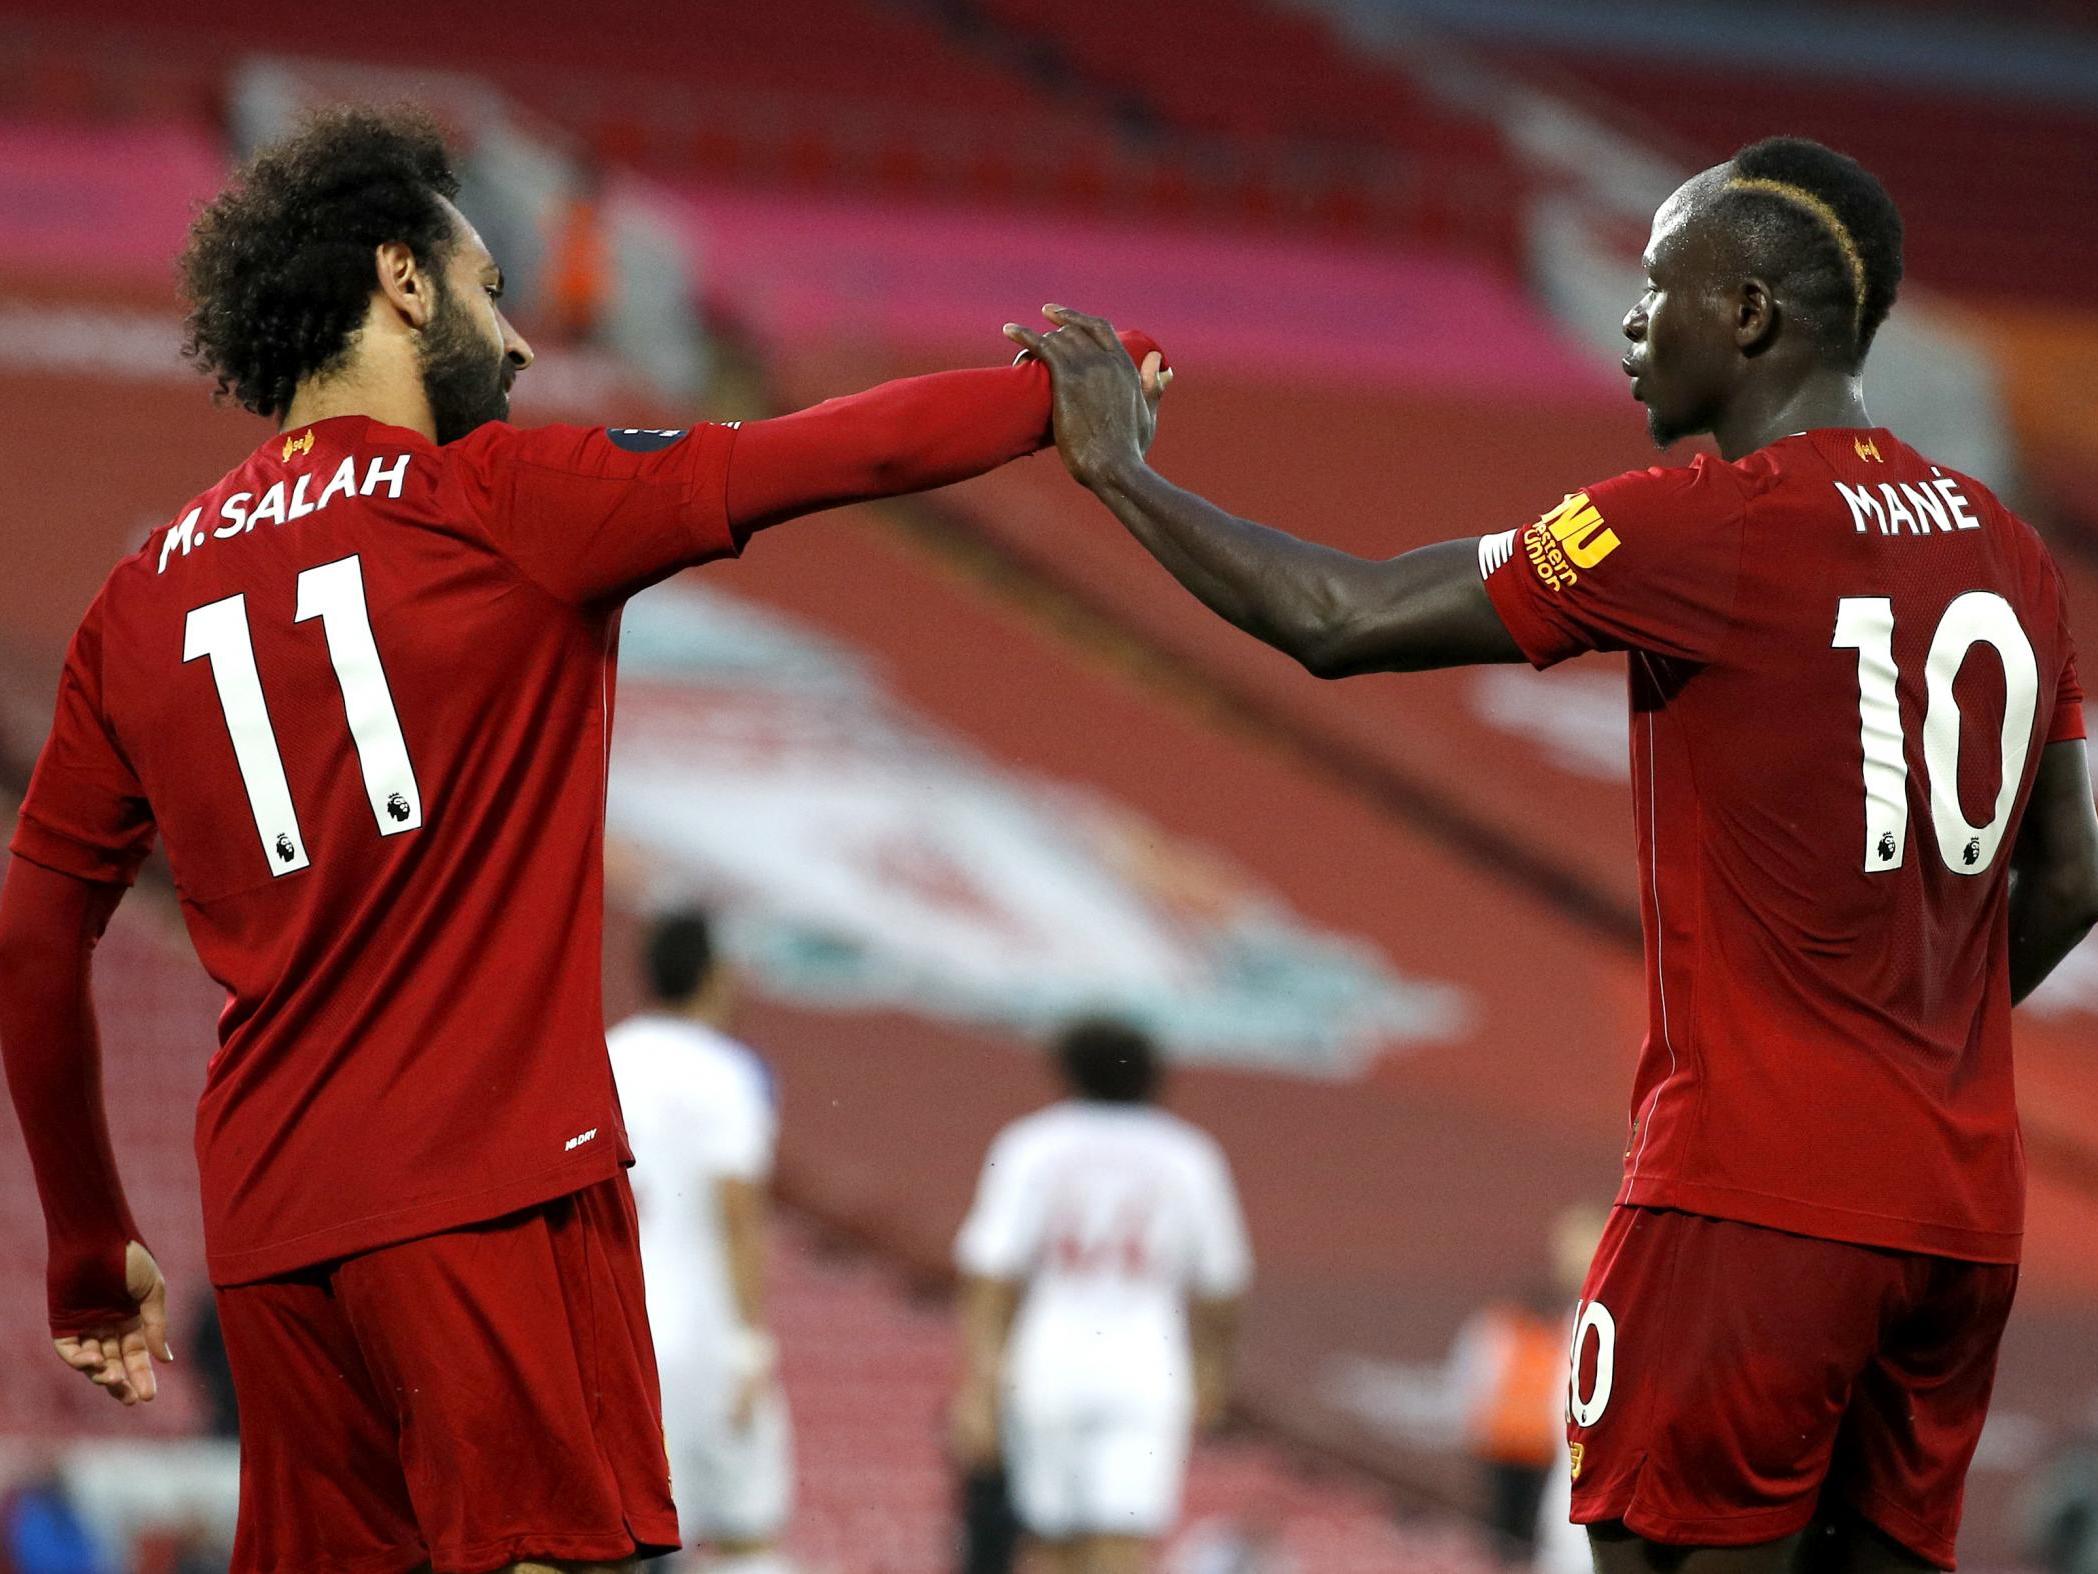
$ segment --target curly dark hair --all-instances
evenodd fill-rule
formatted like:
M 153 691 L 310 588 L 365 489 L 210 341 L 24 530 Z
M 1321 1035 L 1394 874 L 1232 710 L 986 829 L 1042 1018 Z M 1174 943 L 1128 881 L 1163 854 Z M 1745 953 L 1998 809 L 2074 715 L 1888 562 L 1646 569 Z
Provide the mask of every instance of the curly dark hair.
M 435 121 L 418 109 L 328 109 L 310 116 L 293 135 L 258 152 L 196 219 L 178 267 L 189 309 L 184 355 L 217 377 L 217 392 L 260 416 L 282 417 L 302 379 L 326 370 L 343 355 L 365 316 L 375 283 L 374 251 L 387 242 L 404 243 L 424 267 L 441 269 L 456 236 L 455 222 L 440 200 L 455 198 L 460 186 Z
M 1832 361 L 1853 370 L 1861 364 L 1894 303 L 1903 273 L 1903 227 L 1898 209 L 1882 183 L 1856 161 L 1817 142 L 1801 137 L 1774 137 L 1743 148 L 1731 158 L 1725 199 L 1738 205 L 1736 216 L 1755 253 L 1758 267 L 1783 286 Z

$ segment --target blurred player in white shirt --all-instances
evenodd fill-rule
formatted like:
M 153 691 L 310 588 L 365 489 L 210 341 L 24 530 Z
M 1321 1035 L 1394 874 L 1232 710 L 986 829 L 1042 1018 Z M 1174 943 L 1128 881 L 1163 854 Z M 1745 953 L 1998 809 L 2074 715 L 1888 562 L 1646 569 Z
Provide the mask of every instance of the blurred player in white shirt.
M 635 1160 L 631 1179 L 640 1221 L 648 1316 L 656 1343 L 673 1492 L 683 1535 L 702 1550 L 701 1568 L 738 1574 L 786 1574 L 792 1567 L 777 1550 L 792 1502 L 791 1438 L 774 1343 L 763 1318 L 763 1284 L 768 1186 L 777 1124 L 771 1078 L 755 1054 L 721 1030 L 730 1009 L 731 982 L 716 962 L 706 919 L 694 912 L 659 919 L 648 940 L 645 971 L 654 1004 L 607 1034 L 611 1060 Z
M 1239 1302 L 1250 1274 L 1249 1252 L 1228 1165 L 1213 1138 L 1153 1104 L 1161 1069 L 1149 1039 L 1127 1026 L 1103 1020 L 1080 1023 L 1063 1034 L 1057 1052 L 1074 1097 L 1010 1124 L 994 1141 L 956 1251 L 963 1282 L 964 1378 L 953 1413 L 954 1447 L 963 1465 L 983 1466 L 1002 1449 L 1017 1513 L 1058 1574 L 1135 1574 L 1177 1518 L 1191 1430 L 1221 1419 Z

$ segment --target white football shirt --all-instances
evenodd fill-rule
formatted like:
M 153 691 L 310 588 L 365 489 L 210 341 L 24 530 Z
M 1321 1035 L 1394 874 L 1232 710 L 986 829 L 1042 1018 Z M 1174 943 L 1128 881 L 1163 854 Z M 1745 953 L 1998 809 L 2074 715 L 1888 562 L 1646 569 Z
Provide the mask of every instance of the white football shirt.
M 1220 1299 L 1241 1294 L 1250 1276 L 1250 1254 L 1227 1162 L 1215 1141 L 1196 1127 L 1156 1107 L 1072 1100 L 1022 1118 L 1002 1131 L 989 1150 L 975 1202 L 956 1245 L 958 1265 L 965 1274 L 1025 1283 L 1007 1358 L 1007 1378 L 1018 1396 L 1055 1394 L 1076 1401 L 1095 1396 L 1160 1407 L 1184 1406 L 1192 1395 L 1187 1316 L 1188 1298 Z
M 643 1013 L 616 1025 L 606 1036 L 626 1126 L 636 1162 L 630 1173 L 639 1218 L 648 1314 L 660 1358 L 680 1364 L 702 1363 L 728 1349 L 727 1334 L 739 1321 L 729 1277 L 716 1185 L 724 1177 L 762 1183 L 770 1174 L 777 1125 L 770 1076 L 753 1051 L 723 1033 L 686 1019 Z

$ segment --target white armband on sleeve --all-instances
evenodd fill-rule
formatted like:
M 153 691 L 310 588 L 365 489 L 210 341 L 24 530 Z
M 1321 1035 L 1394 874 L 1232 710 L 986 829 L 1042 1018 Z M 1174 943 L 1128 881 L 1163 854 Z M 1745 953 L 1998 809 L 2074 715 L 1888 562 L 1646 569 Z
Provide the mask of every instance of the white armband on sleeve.
M 1482 580 L 1488 578 L 1513 556 L 1516 531 L 1511 530 L 1480 537 L 1477 546 L 1479 567 Z

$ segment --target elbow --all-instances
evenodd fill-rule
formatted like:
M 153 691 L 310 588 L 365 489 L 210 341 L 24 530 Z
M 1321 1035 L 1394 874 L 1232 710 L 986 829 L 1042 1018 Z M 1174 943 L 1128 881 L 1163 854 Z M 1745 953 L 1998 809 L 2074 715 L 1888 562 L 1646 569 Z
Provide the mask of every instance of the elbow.
M 902 458 L 892 454 L 877 459 L 870 465 L 865 490 L 869 496 L 878 498 L 900 496 L 925 487 L 929 484 L 919 469 Z
M 1331 680 L 1346 676 L 1348 670 L 1345 660 L 1337 649 L 1325 644 L 1313 644 L 1292 649 L 1290 653 L 1298 663 L 1309 675 L 1322 680 Z
M 10 1004 L 48 997 L 52 990 L 67 987 L 84 988 L 92 942 L 83 936 L 77 940 L 64 928 L 32 921 L 27 908 L 0 916 L 0 1003 Z
M 0 923 L 0 998 L 21 998 L 43 971 L 44 961 L 34 936 L 16 924 Z
M 2098 870 L 2094 870 L 2085 879 L 2072 907 L 2076 916 L 2074 921 L 2082 932 L 2087 933 L 2098 926 Z
M 2070 865 L 2058 899 L 2063 909 L 2083 931 L 2098 926 L 2098 846 L 2090 846 Z
M 2073 872 L 2065 871 L 2052 882 L 2048 901 L 2065 931 L 2079 939 L 2098 925 L 2098 859 L 2075 867 Z
M 1286 649 L 1312 676 L 1328 680 L 1375 672 L 1413 670 L 1421 664 L 1423 636 L 1431 624 L 1420 590 L 1420 576 L 1400 566 L 1404 558 L 1375 563 L 1339 557 L 1326 573 L 1306 587 L 1293 606 Z
M 1330 681 L 1360 672 L 1359 642 L 1350 620 L 1337 609 L 1309 617 L 1291 635 L 1285 647 L 1288 654 L 1311 676 Z
M 28 1030 L 48 989 L 48 964 L 28 937 L 0 927 L 0 1060 L 7 1060 L 12 1074 L 16 1055 L 33 1036 Z

